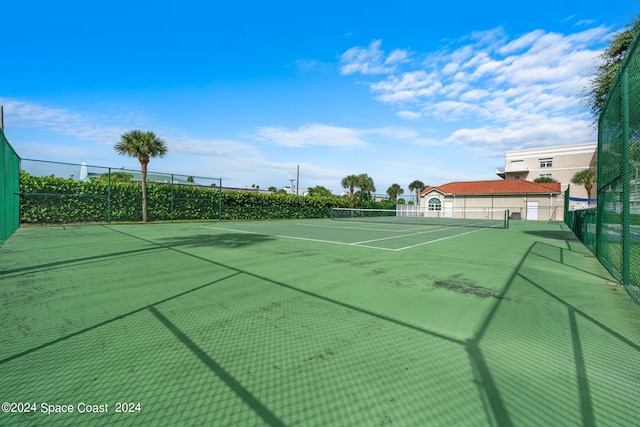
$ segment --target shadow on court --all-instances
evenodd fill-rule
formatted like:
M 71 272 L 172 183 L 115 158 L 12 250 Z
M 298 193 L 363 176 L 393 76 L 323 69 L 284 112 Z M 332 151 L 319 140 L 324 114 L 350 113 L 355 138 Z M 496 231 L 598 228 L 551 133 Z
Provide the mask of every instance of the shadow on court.
M 478 372 L 485 372 L 482 384 L 493 413 L 499 425 L 578 424 L 587 426 L 602 423 L 616 425 L 629 425 L 640 413 L 638 407 L 629 405 L 640 384 L 637 373 L 640 368 L 640 342 L 637 331 L 620 318 L 638 317 L 637 306 L 629 301 L 611 305 L 603 300 L 596 299 L 602 288 L 602 280 L 605 275 L 604 271 L 590 270 L 570 264 L 585 264 L 584 254 L 536 241 L 529 249 L 504 289 L 503 298 L 499 299 L 468 346 L 469 355 L 478 365 Z M 548 252 L 563 253 L 562 259 L 551 259 Z M 616 402 L 607 401 L 607 394 L 616 396 Z M 615 293 L 620 288 L 612 287 L 606 291 Z M 510 303 L 510 298 L 520 303 Z
M 183 248 L 205 247 L 231 249 L 241 249 L 249 246 L 263 243 L 267 243 L 274 240 L 274 237 L 262 234 L 246 233 L 224 233 L 212 234 L 201 234 L 189 236 L 176 236 L 158 239 L 156 242 L 163 246 L 174 248 L 185 247 Z
M 640 415 L 636 399 L 640 391 L 640 309 L 610 279 L 598 262 L 553 223 L 497 231 L 502 234 L 475 234 L 418 249 L 389 254 L 343 246 L 326 248 L 315 242 L 297 242 L 259 234 L 218 232 L 210 235 L 188 224 L 160 226 L 122 226 L 89 230 L 93 239 L 82 240 L 83 229 L 65 234 L 51 230 L 15 236 L 1 250 L 0 296 L 4 310 L 0 314 L 0 389 L 4 401 L 30 401 L 77 405 L 81 402 L 109 403 L 110 413 L 0 413 L 0 425 L 75 424 L 325 425 L 633 425 Z M 74 262 L 63 254 L 35 249 L 49 233 L 61 245 L 63 237 L 94 246 Z M 503 248 L 484 246 L 498 235 L 514 256 L 504 256 L 499 268 L 482 257 Z M 468 335 L 462 339 L 456 326 L 473 307 L 478 314 Z M 141 402 L 141 411 L 114 413 L 116 403 L 124 401 Z M 503 279 L 494 284 L 481 274 L 486 270 Z M 391 284 L 401 280 L 408 286 L 399 289 Z M 313 257 L 295 257 L 305 251 L 313 251 Z M 412 309 L 418 318 L 406 315 Z
M 527 231 L 527 233 L 537 237 L 548 239 L 552 239 L 566 241 L 576 241 L 578 240 L 574 233 L 570 231 L 554 230 L 542 230 L 538 231 Z

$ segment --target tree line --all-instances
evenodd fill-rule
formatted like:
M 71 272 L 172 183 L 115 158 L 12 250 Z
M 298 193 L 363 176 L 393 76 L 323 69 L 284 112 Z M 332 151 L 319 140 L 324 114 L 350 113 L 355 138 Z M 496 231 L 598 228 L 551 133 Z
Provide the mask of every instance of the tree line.
M 359 188 L 361 196 L 365 196 L 371 197 L 371 193 L 376 191 L 375 185 L 373 179 L 367 174 L 360 174 L 358 175 L 348 175 L 341 180 L 341 184 L 343 188 L 349 190 L 349 198 L 354 198 L 356 194 L 355 189 Z M 387 189 L 386 193 L 392 202 L 396 202 L 399 195 L 404 194 L 404 190 L 399 183 L 394 183 Z M 408 185 L 409 191 L 416 193 L 416 203 L 417 203 L 419 192 L 423 190 L 426 186 L 421 180 L 415 180 Z

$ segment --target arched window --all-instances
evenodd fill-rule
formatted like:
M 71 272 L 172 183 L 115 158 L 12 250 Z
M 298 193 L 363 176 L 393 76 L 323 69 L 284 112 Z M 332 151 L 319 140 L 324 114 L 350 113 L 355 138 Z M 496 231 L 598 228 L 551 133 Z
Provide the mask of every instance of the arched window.
M 428 200 L 428 210 L 431 211 L 441 211 L 442 209 L 442 204 L 439 198 L 434 197 Z

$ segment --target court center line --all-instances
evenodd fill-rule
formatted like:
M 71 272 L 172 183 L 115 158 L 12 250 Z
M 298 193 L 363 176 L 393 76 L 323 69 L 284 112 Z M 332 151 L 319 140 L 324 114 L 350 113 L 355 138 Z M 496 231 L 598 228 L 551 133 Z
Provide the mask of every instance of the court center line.
M 403 235 L 393 236 L 375 239 L 358 242 L 354 242 L 353 245 L 358 245 L 364 243 L 368 243 L 387 240 L 394 239 L 419 235 L 430 233 L 447 230 L 457 228 L 459 227 L 449 227 L 447 228 L 443 228 L 432 230 L 414 233 L 405 234 Z
M 475 230 L 464 233 L 454 235 L 430 241 L 408 246 L 402 248 L 394 249 L 394 251 L 400 251 L 417 247 L 449 239 L 465 235 L 474 233 L 485 229 L 481 228 Z
M 201 226 L 204 228 L 248 234 L 253 234 L 290 239 L 307 241 L 323 243 L 334 244 L 346 246 L 355 246 L 374 249 L 381 250 L 391 251 L 395 251 L 395 249 L 377 247 L 364 245 L 357 243 L 351 243 L 331 241 L 318 239 L 306 238 L 273 234 L 261 233 L 254 232 L 242 230 L 228 228 L 205 226 Z

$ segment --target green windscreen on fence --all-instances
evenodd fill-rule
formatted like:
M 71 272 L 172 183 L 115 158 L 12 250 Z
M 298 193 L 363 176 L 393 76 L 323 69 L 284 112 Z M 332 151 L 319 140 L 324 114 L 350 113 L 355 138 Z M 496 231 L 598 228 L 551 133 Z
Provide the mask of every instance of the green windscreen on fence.
M 640 52 L 638 48 L 639 38 L 635 37 L 615 78 L 599 119 L 598 134 L 598 197 L 596 243 L 596 253 L 601 261 L 622 283 L 628 292 L 636 301 L 640 302 L 640 113 Z
M 142 217 L 142 199 L 141 184 L 142 176 L 140 171 L 81 164 L 65 163 L 22 158 L 20 178 L 20 221 L 24 224 L 60 224 L 105 223 L 129 221 L 140 221 Z M 147 172 L 146 179 L 148 217 L 150 221 L 177 220 L 220 220 L 221 192 L 221 179 L 154 172 Z
M 597 207 L 574 210 L 570 210 L 570 200 L 571 188 L 570 184 L 565 192 L 564 217 L 564 221 L 574 232 L 576 236 L 580 240 L 593 252 L 596 253 L 597 229 Z
M 2 171 L 0 174 L 0 227 L 0 244 L 4 242 L 19 226 L 19 206 L 20 202 L 19 191 L 19 181 L 20 159 L 6 139 L 2 130 L 0 130 L 0 156 L 2 160 Z

